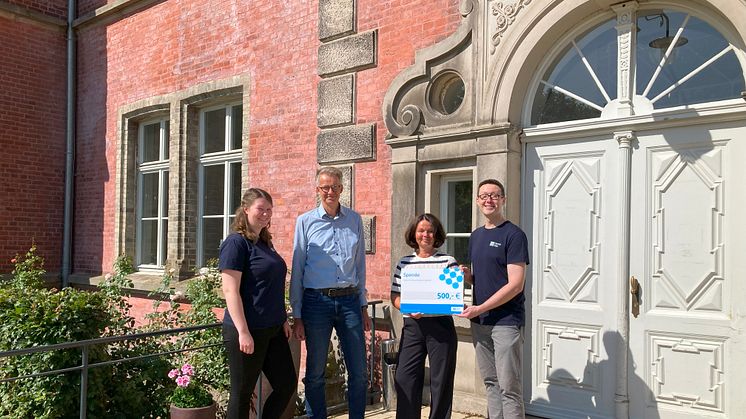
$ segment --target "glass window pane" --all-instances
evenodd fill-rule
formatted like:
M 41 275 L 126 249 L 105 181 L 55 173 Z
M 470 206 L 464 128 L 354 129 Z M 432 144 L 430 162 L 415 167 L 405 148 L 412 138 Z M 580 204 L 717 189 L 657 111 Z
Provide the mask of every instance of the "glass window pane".
M 158 200 L 159 178 L 159 172 L 141 174 L 141 217 L 158 217 Z
M 232 108 L 232 133 L 231 150 L 242 149 L 242 138 L 243 116 L 242 114 L 243 110 L 242 105 L 237 105 Z
M 223 238 L 223 220 L 220 218 L 204 218 L 203 221 L 202 244 L 203 258 L 202 260 L 205 265 L 209 259 L 216 258 L 219 256 L 219 247 Z
M 746 89 L 738 60 L 735 54 L 732 50 L 707 68 L 656 101 L 654 105 L 655 109 L 727 99 L 739 98 L 741 92 Z
M 542 84 L 537 91 L 533 104 L 531 122 L 533 124 L 543 124 L 548 123 L 593 118 L 597 118 L 601 116 L 601 112 L 588 105 L 554 90 Z
M 169 170 L 162 170 L 162 188 L 163 192 L 161 195 L 162 204 L 162 208 L 161 217 L 168 217 L 169 185 Z
M 151 162 L 160 160 L 160 123 L 151 124 L 145 125 L 144 124 L 142 134 L 143 135 L 142 142 L 142 148 L 140 151 L 140 162 Z
M 170 144 L 169 145 L 170 140 L 169 122 L 167 119 L 163 124 L 164 129 L 163 132 L 163 141 L 164 147 L 163 160 L 169 160 Z
M 162 222 L 161 240 L 160 244 L 161 256 L 161 260 L 158 261 L 158 265 L 161 266 L 165 264 L 166 255 L 167 251 L 168 235 L 168 222 L 166 218 Z
M 446 240 L 446 248 L 448 253 L 452 256 L 461 264 L 470 264 L 470 261 L 468 257 L 468 249 L 469 237 L 448 237 Z
M 591 70 L 582 62 L 582 57 L 572 43 L 566 46 L 558 58 L 549 68 L 542 78 L 545 83 L 540 84 L 535 94 L 532 109 L 531 124 L 538 124 L 601 117 L 601 111 L 551 87 L 555 86 L 582 98 L 602 108 L 608 103 L 602 92 L 601 88 L 611 100 L 616 99 L 617 51 L 615 20 L 609 20 L 575 39 L 576 45 L 588 62 Z M 597 84 L 591 72 L 599 79 Z
M 230 213 L 234 213 L 235 211 L 241 203 L 241 163 L 231 163 L 230 166 L 231 173 L 230 174 L 231 181 L 230 190 L 230 203 L 228 209 Z
M 203 215 L 224 215 L 224 192 L 225 188 L 224 181 L 224 165 L 218 165 L 204 166 L 203 171 Z
M 225 124 L 226 108 L 204 112 L 204 140 L 203 147 L 204 153 L 210 153 L 214 152 L 225 151 Z
M 449 182 L 448 187 L 448 217 L 446 229 L 448 233 L 469 233 L 472 229 L 472 181 L 468 180 L 458 181 Z
M 618 55 L 617 32 L 615 27 L 616 21 L 610 20 L 594 29 L 585 36 L 579 38 L 576 43 L 586 58 L 605 91 L 612 100 L 617 97 L 617 75 Z
M 157 243 L 158 239 L 157 224 L 157 220 L 143 220 L 141 223 L 140 252 L 140 264 L 148 264 L 153 265 L 157 264 Z
M 646 97 L 652 100 L 669 87 L 702 65 L 729 45 L 726 39 L 715 29 L 700 19 L 690 16 L 677 45 L 662 68 Z M 699 73 L 670 92 L 654 103 L 655 109 L 740 97 L 740 92 L 744 90 L 744 79 L 740 64 L 733 52 L 729 52 L 705 68 Z M 643 94 L 654 72 L 676 33 L 685 21 L 688 14 L 669 10 L 662 11 L 658 10 L 640 15 L 637 20 L 639 29 L 637 51 L 637 92 Z

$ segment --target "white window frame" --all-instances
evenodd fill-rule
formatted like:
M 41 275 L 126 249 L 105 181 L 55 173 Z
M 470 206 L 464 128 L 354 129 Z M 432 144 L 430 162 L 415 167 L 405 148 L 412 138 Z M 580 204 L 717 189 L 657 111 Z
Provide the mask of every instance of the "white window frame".
M 234 106 L 242 105 L 241 101 L 229 104 L 209 107 L 200 110 L 199 119 L 199 158 L 198 181 L 198 218 L 197 241 L 197 266 L 204 266 L 206 262 L 204 255 L 203 236 L 204 218 L 223 219 L 223 239 L 230 233 L 230 227 L 233 217 L 234 209 L 229 208 L 231 187 L 230 168 L 232 164 L 237 163 L 241 164 L 243 147 L 231 150 L 233 129 L 232 122 Z M 204 206 L 203 202 L 204 190 L 204 167 L 223 165 L 224 182 L 223 205 L 223 214 L 204 216 Z M 223 151 L 204 153 L 205 145 L 205 114 L 219 109 L 226 109 L 225 124 L 225 141 Z M 241 172 L 245 169 L 241 167 Z
M 137 179 L 136 238 L 136 264 L 139 271 L 153 271 L 158 272 L 162 271 L 166 261 L 167 251 L 167 239 L 164 241 L 164 221 L 168 221 L 168 196 L 163 196 L 168 185 L 170 153 L 166 156 L 166 148 L 169 144 L 169 135 L 166 134 L 169 123 L 169 119 L 159 118 L 140 122 L 138 129 Z M 156 217 L 142 217 L 143 205 L 143 175 L 158 173 L 158 205 Z M 142 263 L 142 227 L 143 221 L 153 221 L 157 221 L 157 231 L 156 264 L 151 264 Z M 144 148 L 144 131 L 146 126 L 159 124 L 159 160 L 143 163 L 142 158 L 142 152 Z
M 448 184 L 452 182 L 468 180 L 472 181 L 473 193 L 477 185 L 477 168 L 472 166 L 445 169 L 429 170 L 425 176 L 425 212 L 433 213 L 437 215 L 443 224 L 444 229 L 446 229 L 446 239 L 444 251 L 452 255 L 447 246 L 447 239 L 455 237 L 464 237 L 469 238 L 477 223 L 477 212 L 475 203 L 472 205 L 471 220 L 471 231 L 464 233 L 456 233 L 448 232 L 448 204 L 449 198 L 448 189 Z M 464 294 L 465 302 L 470 303 L 472 296 L 471 286 L 465 283 Z M 474 198 L 472 195 L 472 203 Z

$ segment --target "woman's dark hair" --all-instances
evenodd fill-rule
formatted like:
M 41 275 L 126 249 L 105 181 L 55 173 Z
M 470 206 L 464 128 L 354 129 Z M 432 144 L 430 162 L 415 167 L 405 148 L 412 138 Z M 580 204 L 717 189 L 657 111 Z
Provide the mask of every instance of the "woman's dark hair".
M 441 222 L 435 215 L 428 213 L 424 213 L 414 218 L 410 223 L 405 233 L 405 242 L 416 251 L 419 247 L 416 241 L 416 235 L 417 225 L 424 220 L 429 222 L 434 227 L 434 248 L 438 248 L 442 246 L 446 238 L 446 234 Z
M 244 210 L 250 207 L 256 199 L 263 198 L 272 204 L 272 196 L 267 192 L 258 188 L 250 188 L 242 195 L 241 205 L 236 209 L 234 221 L 231 226 L 231 228 L 253 242 L 258 240 L 262 240 L 271 247 L 272 243 L 272 237 L 268 229 L 271 226 L 269 225 L 262 229 L 258 237 L 251 230 L 247 216 Z

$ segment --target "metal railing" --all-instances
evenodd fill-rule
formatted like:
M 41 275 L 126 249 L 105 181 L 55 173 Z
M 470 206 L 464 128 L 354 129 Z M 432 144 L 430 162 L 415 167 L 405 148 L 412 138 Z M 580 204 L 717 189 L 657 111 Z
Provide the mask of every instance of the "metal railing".
M 157 336 L 172 335 L 221 327 L 223 323 L 215 323 L 211 324 L 171 329 L 127 335 L 107 337 L 70 342 L 0 352 L 0 359 L 44 352 L 49 352 L 68 349 L 81 349 L 81 365 L 19 376 L 0 379 L 0 384 L 20 380 L 80 371 L 80 407 L 79 417 L 83 419 L 87 418 L 88 380 L 88 371 L 92 368 L 162 356 L 191 351 L 200 350 L 223 345 L 222 339 L 217 343 L 200 346 L 160 352 L 156 353 L 99 362 L 89 363 L 89 351 L 92 346 L 145 339 Z

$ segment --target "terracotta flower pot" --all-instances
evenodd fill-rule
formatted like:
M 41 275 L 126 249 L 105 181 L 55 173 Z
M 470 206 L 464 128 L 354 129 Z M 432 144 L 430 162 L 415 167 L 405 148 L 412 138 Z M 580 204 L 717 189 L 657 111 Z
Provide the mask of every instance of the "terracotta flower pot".
M 170 419 L 216 419 L 217 407 L 216 403 L 214 403 L 209 406 L 196 408 L 180 408 L 173 405 L 170 406 Z

